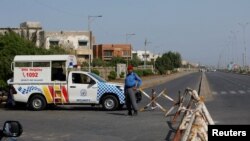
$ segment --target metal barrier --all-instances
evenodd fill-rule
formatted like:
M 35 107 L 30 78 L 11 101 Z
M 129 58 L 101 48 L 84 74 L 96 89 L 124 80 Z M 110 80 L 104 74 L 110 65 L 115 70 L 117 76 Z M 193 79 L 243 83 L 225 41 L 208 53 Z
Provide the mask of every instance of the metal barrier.
M 174 141 L 208 141 L 208 137 L 207 133 L 208 129 L 208 125 L 214 125 L 214 122 L 210 115 L 210 114 L 207 109 L 204 102 L 204 98 L 199 96 L 196 90 L 193 90 L 187 87 L 182 96 L 180 91 L 179 96 L 177 101 L 167 95 L 166 90 L 164 90 L 157 95 L 153 89 L 152 90 L 151 96 L 142 90 L 140 90 L 150 101 L 147 105 L 140 109 L 140 111 L 144 111 L 145 110 L 151 106 L 154 105 L 159 108 L 164 112 L 166 117 L 170 117 L 170 113 L 172 115 L 173 113 L 173 117 L 171 121 L 171 124 L 176 124 L 177 119 L 180 119 L 180 123 L 179 123 L 173 139 L 171 140 Z M 173 106 L 168 110 L 158 103 L 157 101 L 159 98 L 163 98 L 173 102 Z
M 186 140 L 194 141 L 198 140 L 203 141 L 207 141 L 208 139 L 207 133 L 208 129 L 208 125 L 214 125 L 214 122 L 209 113 L 204 103 L 204 102 L 203 98 L 199 97 L 197 91 L 187 88 L 185 92 L 191 96 L 191 98 L 187 106 L 184 106 L 180 104 L 175 116 L 179 114 L 181 113 L 179 112 L 184 112 L 184 115 L 181 121 L 173 139 L 173 141 L 188 141 Z
M 145 92 L 141 89 L 140 88 L 141 93 L 147 97 L 150 101 L 147 105 L 140 109 L 141 112 L 144 111 L 151 106 L 152 109 L 153 107 L 153 109 L 157 107 L 159 108 L 165 113 L 167 112 L 168 114 L 168 111 L 156 101 L 158 98 L 163 97 L 171 101 L 172 102 L 176 103 L 172 98 L 167 95 L 166 90 L 164 90 L 157 95 L 154 90 L 155 89 L 152 89 L 152 93 L 151 96 Z

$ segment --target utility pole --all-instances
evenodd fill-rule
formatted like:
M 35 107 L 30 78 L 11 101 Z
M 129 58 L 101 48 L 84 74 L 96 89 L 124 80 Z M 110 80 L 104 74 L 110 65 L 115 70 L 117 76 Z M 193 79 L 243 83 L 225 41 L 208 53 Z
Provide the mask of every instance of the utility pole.
M 147 56 L 146 51 L 146 47 L 148 43 L 152 43 L 146 40 L 148 39 L 146 38 L 144 43 L 145 47 L 144 60 L 144 70 L 146 68 L 146 64 Z
M 97 15 L 99 16 L 88 16 L 88 29 L 90 38 L 90 42 L 89 47 L 90 53 L 88 53 L 89 55 L 88 61 L 89 60 L 88 62 L 89 66 L 88 70 L 89 68 L 89 72 L 91 72 L 91 65 L 90 65 L 93 52 L 92 41 L 93 43 L 92 35 L 91 26 L 90 28 L 91 24 L 91 23 L 95 18 L 102 17 L 102 15 Z
M 245 35 L 246 37 L 245 32 L 246 28 L 249 23 L 248 22 L 246 23 L 242 24 L 244 23 L 240 23 L 238 24 L 242 27 L 243 31 L 243 39 L 244 53 L 244 67 L 246 70 L 247 64 L 247 54 L 246 43 L 246 39 Z
M 129 37 L 134 36 L 132 35 L 137 35 L 134 33 L 126 33 L 126 45 L 128 42 Z M 132 45 L 130 44 L 131 45 L 130 54 L 129 52 L 131 59 L 132 57 Z M 128 65 L 129 57 L 127 53 L 127 67 Z

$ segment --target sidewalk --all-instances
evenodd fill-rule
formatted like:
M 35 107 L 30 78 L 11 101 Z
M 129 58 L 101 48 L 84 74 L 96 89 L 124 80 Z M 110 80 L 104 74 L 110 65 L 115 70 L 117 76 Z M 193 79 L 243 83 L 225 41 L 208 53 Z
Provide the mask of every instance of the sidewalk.
M 142 84 L 141 88 L 144 89 L 157 85 L 161 84 L 174 79 L 190 74 L 195 72 L 193 71 L 186 71 L 184 72 L 180 72 L 168 75 L 157 75 L 151 76 L 141 77 L 142 81 Z M 113 82 L 124 83 L 124 79 L 120 79 L 111 81 L 109 82 Z

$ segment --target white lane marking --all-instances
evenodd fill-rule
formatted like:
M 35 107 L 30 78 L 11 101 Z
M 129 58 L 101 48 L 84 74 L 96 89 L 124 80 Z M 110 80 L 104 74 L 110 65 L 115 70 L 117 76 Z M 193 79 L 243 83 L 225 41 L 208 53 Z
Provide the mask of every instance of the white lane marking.
M 222 91 L 219 93 L 223 94 L 227 94 L 227 92 L 226 91 Z
M 236 94 L 236 91 L 231 91 L 228 93 L 232 94 Z
M 218 93 L 215 91 L 212 92 L 213 95 L 217 95 Z
M 215 124 L 221 123 L 218 121 L 214 121 Z
M 246 92 L 242 90 L 237 91 L 241 94 L 245 94 Z

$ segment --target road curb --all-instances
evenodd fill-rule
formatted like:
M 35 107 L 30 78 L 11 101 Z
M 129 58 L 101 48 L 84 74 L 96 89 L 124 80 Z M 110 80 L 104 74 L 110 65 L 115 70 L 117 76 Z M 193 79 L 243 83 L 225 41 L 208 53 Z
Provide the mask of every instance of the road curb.
M 204 97 L 205 101 L 209 101 L 213 100 L 213 98 L 210 88 L 209 84 L 207 80 L 206 74 L 203 72 L 202 75 L 201 86 L 200 91 L 200 95 Z
M 175 79 L 176 79 L 189 74 L 196 73 L 192 71 L 193 72 L 182 72 L 176 73 L 169 75 L 165 75 L 158 77 L 148 80 L 142 80 L 142 84 L 143 83 L 141 87 L 143 89 L 144 89 L 155 86 L 155 85 L 159 85 L 172 80 Z

